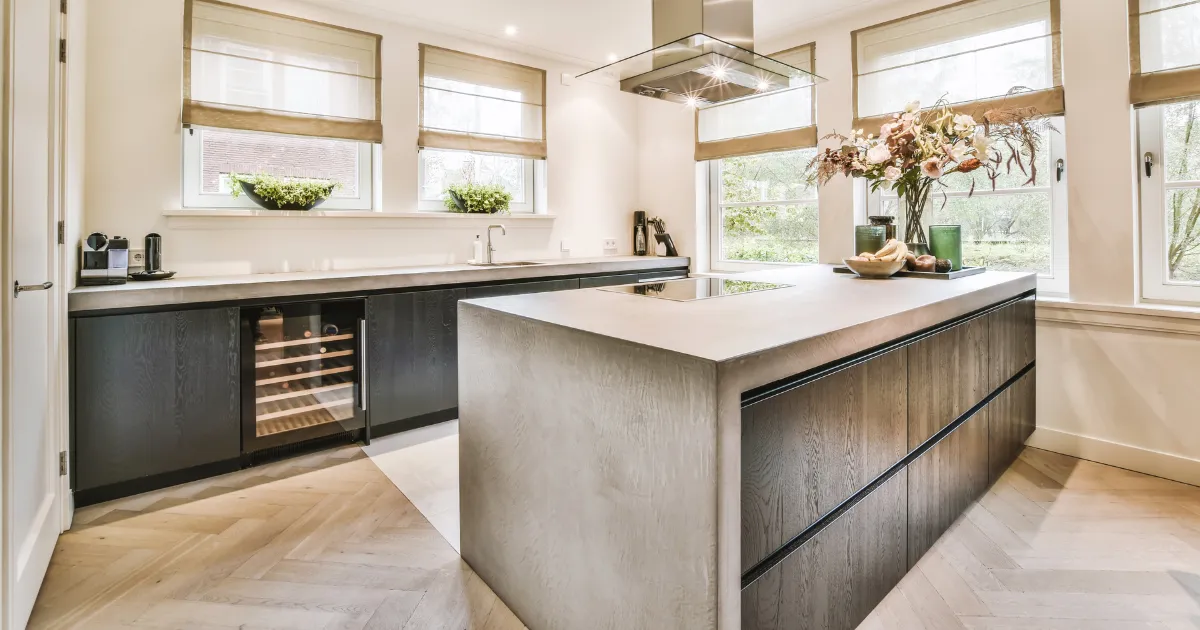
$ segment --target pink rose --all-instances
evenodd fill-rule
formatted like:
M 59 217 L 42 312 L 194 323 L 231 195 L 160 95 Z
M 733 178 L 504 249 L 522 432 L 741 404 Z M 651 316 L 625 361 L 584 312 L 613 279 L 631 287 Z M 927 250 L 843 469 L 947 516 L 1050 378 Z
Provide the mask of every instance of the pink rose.
M 892 159 L 891 151 L 885 143 L 879 143 L 867 152 L 867 159 L 870 164 L 884 164 Z
M 895 182 L 901 177 L 902 173 L 901 169 L 895 166 L 890 166 L 885 169 L 884 177 L 887 181 L 891 182 Z

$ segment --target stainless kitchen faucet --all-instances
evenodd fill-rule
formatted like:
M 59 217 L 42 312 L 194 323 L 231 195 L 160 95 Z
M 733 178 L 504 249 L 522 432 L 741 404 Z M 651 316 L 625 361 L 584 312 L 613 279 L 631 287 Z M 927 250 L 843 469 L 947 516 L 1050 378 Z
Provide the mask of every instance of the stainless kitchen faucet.
M 493 256 L 495 249 L 492 243 L 492 231 L 494 228 L 498 228 L 502 230 L 502 235 L 507 235 L 505 225 L 498 224 L 493 225 L 489 225 L 487 229 L 487 244 L 485 264 L 493 264 Z

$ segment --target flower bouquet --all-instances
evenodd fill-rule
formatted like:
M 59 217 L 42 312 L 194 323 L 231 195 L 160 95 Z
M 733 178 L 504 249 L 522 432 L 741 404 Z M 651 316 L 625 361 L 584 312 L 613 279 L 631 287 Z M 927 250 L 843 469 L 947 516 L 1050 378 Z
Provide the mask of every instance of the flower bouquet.
M 935 185 L 948 175 L 980 172 L 990 180 L 994 190 L 997 178 L 1018 168 L 1028 178 L 1024 186 L 1037 181 L 1037 156 L 1042 147 L 1044 132 L 1052 129 L 1047 119 L 1032 107 L 988 110 L 979 122 L 970 114 L 956 113 L 943 98 L 931 109 L 922 110 L 919 102 L 910 103 L 903 113 L 896 114 L 875 133 L 864 135 L 864 130 L 855 130 L 850 138 L 836 133 L 826 137 L 840 141 L 841 146 L 818 154 L 809 167 L 818 183 L 824 185 L 837 175 L 866 178 L 873 193 L 885 187 L 895 191 L 902 203 L 905 216 L 905 239 L 914 251 L 928 250 L 922 218 Z M 972 178 L 970 194 L 974 194 L 976 182 Z

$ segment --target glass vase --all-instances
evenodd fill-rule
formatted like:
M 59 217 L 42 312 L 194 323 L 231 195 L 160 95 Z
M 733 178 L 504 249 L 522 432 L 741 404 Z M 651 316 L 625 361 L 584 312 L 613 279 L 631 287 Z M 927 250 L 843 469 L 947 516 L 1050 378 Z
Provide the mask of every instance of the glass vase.
M 928 241 L 923 222 L 923 214 L 928 206 L 928 202 L 932 188 L 932 179 L 916 186 L 907 188 L 900 199 L 905 218 L 905 240 L 910 251 L 917 256 L 924 255 L 929 253 Z

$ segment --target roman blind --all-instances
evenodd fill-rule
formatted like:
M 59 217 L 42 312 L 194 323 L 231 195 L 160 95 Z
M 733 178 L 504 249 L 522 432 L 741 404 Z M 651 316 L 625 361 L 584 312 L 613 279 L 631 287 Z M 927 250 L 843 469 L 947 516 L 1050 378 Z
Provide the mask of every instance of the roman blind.
M 918 100 L 927 108 L 944 96 L 959 110 L 980 117 L 995 106 L 1032 107 L 1049 116 L 1065 112 L 1062 72 L 1059 0 L 969 0 L 859 30 L 852 34 L 854 73 L 855 129 L 876 130 L 894 113 L 902 111 L 907 103 Z M 1027 90 L 1009 95 L 1018 86 Z
M 1131 58 L 1131 75 L 1130 96 L 1133 105 L 1140 107 L 1200 98 L 1200 40 L 1195 34 L 1200 31 L 1200 0 L 1130 0 Z
M 791 78 L 792 88 L 746 98 L 697 110 L 695 159 L 699 161 L 816 146 L 818 137 L 815 121 L 815 85 L 813 77 Z M 815 44 L 809 44 L 769 55 L 770 57 L 811 74 L 815 72 Z
M 420 126 L 418 144 L 420 148 L 444 149 L 513 155 L 544 160 L 547 152 L 545 129 L 545 71 L 512 63 L 422 44 L 420 48 Z
M 212 0 L 185 0 L 183 124 L 380 143 L 384 135 L 381 120 L 380 36 Z

